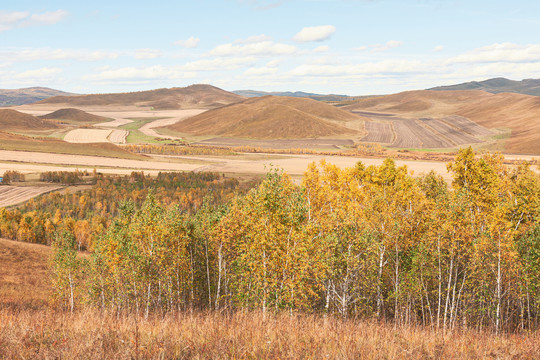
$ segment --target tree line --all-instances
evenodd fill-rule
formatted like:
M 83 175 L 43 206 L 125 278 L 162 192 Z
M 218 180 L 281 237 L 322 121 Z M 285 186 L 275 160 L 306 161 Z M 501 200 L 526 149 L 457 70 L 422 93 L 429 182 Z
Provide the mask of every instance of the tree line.
M 157 177 L 151 177 L 141 172 L 134 172 L 126 176 L 110 176 L 94 172 L 86 181 L 91 185 L 91 189 L 74 192 L 67 190 L 46 194 L 32 199 L 17 208 L 10 209 L 0 208 L 0 237 L 21 241 L 51 245 L 57 232 L 66 232 L 73 236 L 80 250 L 91 249 L 96 238 L 106 231 L 115 218 L 119 216 L 121 203 L 131 201 L 138 210 L 150 192 L 164 205 L 177 204 L 179 211 L 191 213 L 201 206 L 204 198 L 208 196 L 215 203 L 224 203 L 232 199 L 235 194 L 244 192 L 255 183 L 249 180 L 241 183 L 236 178 L 228 178 L 216 173 L 159 173 Z M 43 181 L 70 183 L 74 182 L 78 183 L 89 175 L 85 172 L 48 172 L 41 175 Z
M 295 184 L 287 174 L 272 170 L 260 185 L 224 204 L 205 202 L 193 213 L 185 213 L 176 203 L 164 204 L 151 193 L 138 209 L 132 201 L 119 204 L 119 214 L 103 234 L 96 239 L 89 259 L 76 258 L 74 235 L 64 232 L 57 233 L 53 263 L 56 301 L 71 308 L 86 304 L 117 312 L 162 313 L 198 308 L 217 310 L 260 309 L 264 314 L 270 311 L 301 311 L 393 322 L 397 324 L 419 324 L 445 330 L 463 327 L 509 331 L 539 328 L 540 305 L 540 176 L 525 163 L 511 169 L 504 165 L 499 154 L 476 157 L 470 148 L 461 151 L 447 167 L 454 177 L 451 186 L 433 172 L 416 179 L 409 175 L 406 167 L 397 167 L 393 160 L 387 158 L 381 166 L 365 166 L 361 163 L 345 170 L 326 163 L 309 165 L 301 186 Z

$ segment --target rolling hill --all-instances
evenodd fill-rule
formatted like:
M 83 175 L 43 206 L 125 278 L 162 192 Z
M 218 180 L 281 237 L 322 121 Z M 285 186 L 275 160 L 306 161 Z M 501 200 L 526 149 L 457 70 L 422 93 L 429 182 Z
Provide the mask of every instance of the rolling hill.
M 505 149 L 506 153 L 540 154 L 540 97 L 511 93 L 492 94 L 487 92 L 477 90 L 445 91 L 422 90 L 418 91 L 412 91 L 357 101 L 342 108 L 357 112 L 373 112 L 398 115 L 409 118 L 440 117 L 455 115 L 464 117 L 488 129 L 506 128 L 511 130 L 510 138 L 506 140 Z
M 344 125 L 348 122 L 363 119 L 359 116 L 312 99 L 285 97 L 264 96 L 248 99 L 239 103 L 208 111 L 170 126 L 171 130 L 182 133 L 187 133 L 195 135 L 217 135 L 231 137 L 241 137 L 261 139 L 277 139 L 310 138 L 349 134 L 358 134 L 358 130 L 352 130 Z
M 455 85 L 443 86 L 435 87 L 427 90 L 447 91 L 445 90 L 481 90 L 492 93 L 496 93 L 509 92 L 529 95 L 540 96 L 540 79 L 526 79 L 519 81 L 510 80 L 505 78 L 495 78 L 477 82 L 477 81 L 468 82 Z
M 36 131 L 49 130 L 58 128 L 58 125 L 43 119 L 11 109 L 0 109 L 0 129 L 3 131 Z
M 326 94 L 320 94 L 303 92 L 299 91 L 293 92 L 288 91 L 286 92 L 270 92 L 251 90 L 236 90 L 231 92 L 235 93 L 235 94 L 250 98 L 251 97 L 258 97 L 270 95 L 275 96 L 299 97 L 302 98 L 310 98 L 315 100 L 332 102 L 341 101 L 353 100 L 363 98 L 362 96 L 355 97 L 346 95 Z
M 94 115 L 78 109 L 72 108 L 64 108 L 45 115 L 39 116 L 40 119 L 51 120 L 66 120 L 79 123 L 99 123 L 109 121 L 110 119 L 102 116 Z
M 226 91 L 210 85 L 203 85 L 199 84 L 181 88 L 160 89 L 145 91 L 125 93 L 97 94 L 74 96 L 57 96 L 39 102 L 39 104 L 64 104 L 72 106 L 95 106 L 118 105 L 148 107 L 158 110 L 173 109 L 196 108 L 205 108 L 209 109 L 241 101 L 243 97 Z
M 31 88 L 11 89 L 0 89 L 0 106 L 9 106 L 29 104 L 51 97 L 56 96 L 70 96 L 74 95 L 74 94 L 44 87 L 29 87 Z

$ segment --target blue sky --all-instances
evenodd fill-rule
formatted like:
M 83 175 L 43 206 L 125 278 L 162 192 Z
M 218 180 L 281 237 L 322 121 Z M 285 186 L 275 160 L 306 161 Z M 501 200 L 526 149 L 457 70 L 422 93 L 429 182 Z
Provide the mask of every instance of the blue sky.
M 382 0 L 265 0 L 131 1 L 17 1 L 0 4 L 0 88 L 43 86 L 80 93 L 94 93 L 134 91 L 167 87 L 181 87 L 196 83 L 208 83 L 227 90 L 250 89 L 270 91 L 300 91 L 357 95 L 389 93 L 501 76 L 516 80 L 540 77 L 540 1 Z

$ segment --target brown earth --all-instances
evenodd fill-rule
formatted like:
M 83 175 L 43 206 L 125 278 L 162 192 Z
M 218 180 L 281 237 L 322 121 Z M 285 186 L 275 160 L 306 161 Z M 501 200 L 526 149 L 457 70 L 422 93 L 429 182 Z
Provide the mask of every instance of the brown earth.
M 5 207 L 21 203 L 39 195 L 53 191 L 61 188 L 57 186 L 0 186 L 0 207 Z
M 35 131 L 50 130 L 58 128 L 58 125 L 55 124 L 46 120 L 43 120 L 31 115 L 27 114 L 11 109 L 0 109 L 0 129 L 3 131 Z
M 362 121 L 362 117 L 357 115 L 311 99 L 287 97 L 264 96 L 264 97 L 253 98 L 217 109 L 211 110 L 168 127 L 174 131 L 196 135 L 217 135 L 231 137 L 243 137 L 261 139 L 279 139 L 323 137 L 348 134 L 352 135 L 359 134 L 359 131 L 347 127 L 347 122 Z
M 245 98 L 210 85 L 203 85 L 199 84 L 181 88 L 161 89 L 127 93 L 98 94 L 75 96 L 58 96 L 46 99 L 36 104 L 68 104 L 74 106 L 134 105 L 150 107 L 158 110 L 192 108 L 213 108 L 240 101 Z
M 453 115 L 463 116 L 489 129 L 506 128 L 511 129 L 511 137 L 506 141 L 505 152 L 509 153 L 540 154 L 540 97 L 511 93 L 505 93 L 493 94 L 478 90 L 446 91 L 436 91 L 423 90 L 419 91 L 411 91 L 357 101 L 342 108 L 348 110 L 358 112 L 366 111 L 373 112 L 391 113 L 413 118 L 428 117 L 443 117 Z
M 58 139 L 50 138 L 36 138 L 7 133 L 0 131 L 0 150 L 7 150 L 30 151 L 48 153 L 61 154 L 88 155 L 127 159 L 136 159 L 141 160 L 146 157 L 126 151 L 120 147 L 110 143 L 97 143 L 85 144 L 69 143 Z
M 71 108 L 64 108 L 53 112 L 46 115 L 39 116 L 40 119 L 63 120 L 68 120 L 80 123 L 99 123 L 103 122 L 110 121 L 110 119 L 105 117 L 91 114 L 86 112 L 79 109 Z

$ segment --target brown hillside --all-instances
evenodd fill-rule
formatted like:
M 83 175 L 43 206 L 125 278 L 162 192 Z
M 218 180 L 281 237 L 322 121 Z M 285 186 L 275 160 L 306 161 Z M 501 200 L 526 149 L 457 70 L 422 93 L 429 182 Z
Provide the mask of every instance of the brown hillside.
M 265 139 L 290 138 L 306 138 L 321 137 L 344 134 L 358 133 L 344 126 L 346 122 L 363 119 L 354 114 L 314 100 L 301 98 L 265 96 L 263 97 L 251 98 L 239 103 L 208 111 L 196 116 L 170 126 L 169 128 L 175 131 L 197 135 L 217 135 L 233 137 L 243 137 Z
M 55 129 L 59 126 L 46 120 L 43 120 L 31 115 L 27 114 L 11 109 L 0 109 L 0 129 L 4 131 L 28 131 L 39 130 L 37 131 Z
M 96 123 L 109 121 L 111 119 L 104 117 L 100 116 L 91 114 L 81 110 L 73 108 L 64 108 L 45 115 L 40 116 L 38 117 L 42 119 L 63 120 L 67 120 L 84 123 Z
M 540 154 L 540 97 L 511 93 L 505 93 L 493 94 L 478 90 L 440 91 L 420 90 L 422 91 L 411 91 L 357 101 L 342 108 L 353 111 L 369 111 L 391 113 L 408 117 L 435 117 L 453 115 L 459 115 L 467 118 L 487 128 L 493 129 L 500 128 L 511 128 L 511 136 L 506 142 L 505 151 L 509 153 Z
M 58 96 L 46 99 L 38 103 L 43 104 L 68 104 L 74 106 L 131 105 L 152 107 L 156 109 L 210 108 L 238 102 L 245 98 L 210 85 L 192 85 L 184 88 L 179 88 L 161 89 L 127 93 L 98 94 L 75 96 Z

